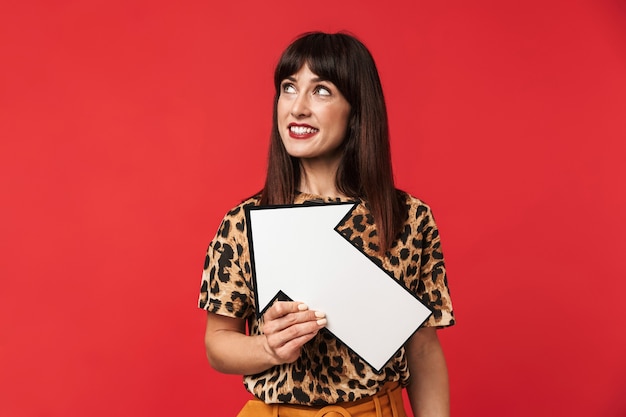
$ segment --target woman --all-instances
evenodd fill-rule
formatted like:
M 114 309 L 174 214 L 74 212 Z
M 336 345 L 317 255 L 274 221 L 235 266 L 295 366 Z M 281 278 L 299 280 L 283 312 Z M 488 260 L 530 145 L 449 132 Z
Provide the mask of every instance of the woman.
M 275 90 L 274 115 L 265 186 L 259 194 L 246 200 L 227 214 L 207 252 L 199 304 L 208 311 L 205 339 L 207 356 L 212 367 L 220 372 L 244 375 L 244 385 L 257 398 L 249 402 L 238 416 L 405 416 L 400 389 L 406 386 L 414 416 L 449 416 L 448 376 L 444 357 L 435 329 L 455 324 L 437 228 L 428 205 L 394 187 L 389 147 L 387 118 L 382 89 L 374 61 L 366 47 L 351 35 L 341 34 L 309 33 L 298 38 L 282 54 L 274 75 Z M 338 230 L 429 307 L 434 313 L 378 373 L 325 329 L 326 319 L 324 312 L 310 310 L 303 302 L 276 301 L 259 320 L 256 316 L 244 212 L 244 206 L 357 201 L 357 207 Z

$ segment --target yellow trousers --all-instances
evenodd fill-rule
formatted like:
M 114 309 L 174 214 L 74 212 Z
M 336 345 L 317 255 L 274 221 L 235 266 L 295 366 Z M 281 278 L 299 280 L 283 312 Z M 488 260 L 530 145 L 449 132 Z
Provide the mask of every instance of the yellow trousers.
M 374 396 L 363 399 L 353 402 L 346 402 L 322 407 L 302 406 L 283 404 L 267 404 L 257 399 L 248 401 L 237 417 L 407 417 L 403 406 L 402 389 L 398 383 L 388 384 L 378 393 Z

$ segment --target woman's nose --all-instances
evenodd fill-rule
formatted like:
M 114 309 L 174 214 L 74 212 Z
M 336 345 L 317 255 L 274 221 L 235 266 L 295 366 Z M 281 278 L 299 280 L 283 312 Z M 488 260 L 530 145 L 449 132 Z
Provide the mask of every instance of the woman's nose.
M 292 104 L 291 111 L 292 116 L 297 118 L 304 117 L 310 115 L 310 105 L 309 100 L 306 94 L 299 94 L 294 100 Z

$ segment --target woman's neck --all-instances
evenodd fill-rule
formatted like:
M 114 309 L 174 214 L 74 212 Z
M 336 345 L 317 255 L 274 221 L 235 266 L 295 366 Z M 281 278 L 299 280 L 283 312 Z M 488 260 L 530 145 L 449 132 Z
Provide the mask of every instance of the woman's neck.
M 298 189 L 300 192 L 310 194 L 327 197 L 345 197 L 337 188 L 336 181 L 336 175 L 339 163 L 328 164 L 312 163 L 309 161 L 301 161 L 301 177 Z

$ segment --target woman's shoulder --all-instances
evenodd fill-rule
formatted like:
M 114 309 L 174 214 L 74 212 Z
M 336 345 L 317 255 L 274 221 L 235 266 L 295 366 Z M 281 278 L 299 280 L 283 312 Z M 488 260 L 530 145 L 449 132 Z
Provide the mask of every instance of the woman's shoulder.
M 241 219 L 245 217 L 245 208 L 251 206 L 256 206 L 260 204 L 261 197 L 259 192 L 249 197 L 247 197 L 238 204 L 227 211 L 224 217 L 223 221 L 231 221 L 237 219 Z
M 255 206 L 260 205 L 262 194 L 261 196 L 261 192 L 257 192 L 259 193 L 256 193 L 251 196 L 247 197 L 243 200 L 241 202 L 237 207 L 244 208 L 250 206 Z
M 431 210 L 430 206 L 423 200 L 405 191 L 401 190 L 397 190 L 400 199 L 408 206 L 409 210 L 414 210 L 421 211 L 430 212 Z

